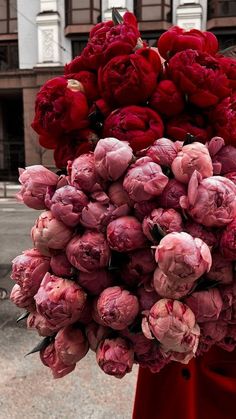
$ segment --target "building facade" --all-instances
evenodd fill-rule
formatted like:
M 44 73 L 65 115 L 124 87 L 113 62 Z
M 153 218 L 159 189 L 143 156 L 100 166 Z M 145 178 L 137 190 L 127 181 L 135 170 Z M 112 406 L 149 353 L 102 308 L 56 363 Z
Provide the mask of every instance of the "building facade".
M 221 48 L 226 50 L 228 54 L 234 56 L 234 45 L 236 45 L 236 0 L 230 0 L 58 0 L 0 0 L 0 180 L 13 180 L 17 178 L 17 168 L 33 164 L 43 164 L 49 167 L 53 166 L 52 152 L 43 150 L 38 144 L 38 137 L 30 127 L 34 114 L 34 104 L 37 91 L 46 80 L 62 73 L 64 64 L 80 53 L 86 44 L 89 32 L 93 25 L 102 20 L 111 20 L 112 7 L 116 7 L 121 14 L 128 10 L 134 12 L 139 22 L 139 28 L 143 39 L 151 45 L 156 45 L 156 41 L 162 32 L 174 24 L 187 29 L 193 28 L 212 31 L 219 37 Z

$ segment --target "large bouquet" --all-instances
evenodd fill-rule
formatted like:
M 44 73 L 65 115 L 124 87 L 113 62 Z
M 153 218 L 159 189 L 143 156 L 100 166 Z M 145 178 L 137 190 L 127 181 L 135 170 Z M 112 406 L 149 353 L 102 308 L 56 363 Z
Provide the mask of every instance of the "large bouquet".
M 65 67 L 65 74 L 48 81 L 37 94 L 34 126 L 42 146 L 53 149 L 57 168 L 62 169 L 58 175 L 41 166 L 32 166 L 20 171 L 21 192 L 18 197 L 31 208 L 43 210 L 31 231 L 33 248 L 13 259 L 12 279 L 16 281 L 11 294 L 12 302 L 26 310 L 28 328 L 35 328 L 43 339 L 34 351 L 39 350 L 42 362 L 51 369 L 55 378 L 63 376 L 72 371 L 89 349 L 95 351 L 98 364 L 105 373 L 121 378 L 131 370 L 134 362 L 156 373 L 172 360 L 187 364 L 193 356 L 201 355 L 215 344 L 230 351 L 236 347 L 236 283 L 234 271 L 236 256 L 236 113 L 236 62 L 219 54 L 217 40 L 213 34 L 194 30 L 186 31 L 174 26 L 158 39 L 158 49 L 148 47 L 140 38 L 135 17 L 127 12 L 122 19 L 114 12 L 115 20 L 96 25 L 92 30 L 86 47 L 81 54 Z

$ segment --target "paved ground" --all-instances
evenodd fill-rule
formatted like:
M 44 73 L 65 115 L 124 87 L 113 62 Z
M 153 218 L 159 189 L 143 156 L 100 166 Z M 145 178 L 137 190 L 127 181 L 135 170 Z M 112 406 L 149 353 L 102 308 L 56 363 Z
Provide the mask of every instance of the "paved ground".
M 123 379 L 119 380 L 105 375 L 98 368 L 92 351 L 81 362 L 73 373 L 59 380 L 53 380 L 49 370 L 40 363 L 37 354 L 26 357 L 23 356 L 38 343 L 39 338 L 35 332 L 26 330 L 24 322 L 17 325 L 15 320 L 22 311 L 18 309 L 7 299 L 0 302 L 0 419 L 112 419 L 131 419 L 137 369 Z M 12 284 L 9 278 L 9 266 L 11 259 L 25 249 L 31 247 L 31 242 L 29 233 L 37 213 L 18 204 L 11 200 L 0 199 L 0 287 L 6 287 L 9 295 Z

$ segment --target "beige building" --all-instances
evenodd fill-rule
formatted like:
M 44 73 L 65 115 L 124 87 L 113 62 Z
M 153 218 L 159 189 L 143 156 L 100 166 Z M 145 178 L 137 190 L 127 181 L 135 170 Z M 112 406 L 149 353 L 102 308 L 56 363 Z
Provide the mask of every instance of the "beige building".
M 236 0 L 98 0 L 0 0 L 0 180 L 16 180 L 18 167 L 38 163 L 42 163 L 50 167 L 53 163 L 51 152 L 43 150 L 38 145 L 37 136 L 30 127 L 34 114 L 34 107 L 35 95 L 42 84 L 48 79 L 62 73 L 64 64 L 80 53 L 87 41 L 89 31 L 93 25 L 102 20 L 110 19 L 112 7 L 117 7 L 122 14 L 126 9 L 134 12 L 139 22 L 139 26 L 142 36 L 150 45 L 154 45 L 159 35 L 174 23 L 187 29 L 191 28 L 206 29 L 213 31 L 219 38 L 222 49 L 227 48 L 227 55 L 234 55 L 234 45 L 236 45 Z

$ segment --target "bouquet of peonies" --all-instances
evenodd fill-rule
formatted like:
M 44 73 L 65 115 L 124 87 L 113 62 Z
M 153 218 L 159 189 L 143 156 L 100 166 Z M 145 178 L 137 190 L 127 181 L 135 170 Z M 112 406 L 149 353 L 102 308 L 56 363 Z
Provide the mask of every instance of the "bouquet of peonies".
M 231 352 L 236 346 L 236 281 L 234 270 L 236 253 L 236 119 L 236 61 L 218 54 L 218 41 L 212 33 L 191 30 L 186 32 L 174 26 L 160 37 L 157 49 L 148 47 L 140 38 L 135 17 L 127 12 L 123 19 L 114 11 L 114 20 L 96 25 L 92 30 L 86 47 L 81 54 L 65 67 L 65 75 L 48 81 L 37 94 L 35 117 L 32 126 L 39 135 L 40 145 L 53 149 L 57 167 L 64 170 L 56 174 L 39 165 L 20 169 L 21 190 L 19 197 L 28 207 L 43 211 L 30 232 L 34 247 L 13 259 L 12 279 L 16 282 L 10 298 L 17 306 L 26 309 L 27 327 L 36 329 L 43 339 L 33 352 L 39 350 L 42 363 L 51 368 L 54 378 L 62 377 L 72 371 L 89 349 L 95 351 L 98 364 L 105 373 L 121 378 L 131 370 L 134 362 L 156 373 L 172 360 L 187 364 L 195 355 L 201 355 L 215 344 Z

